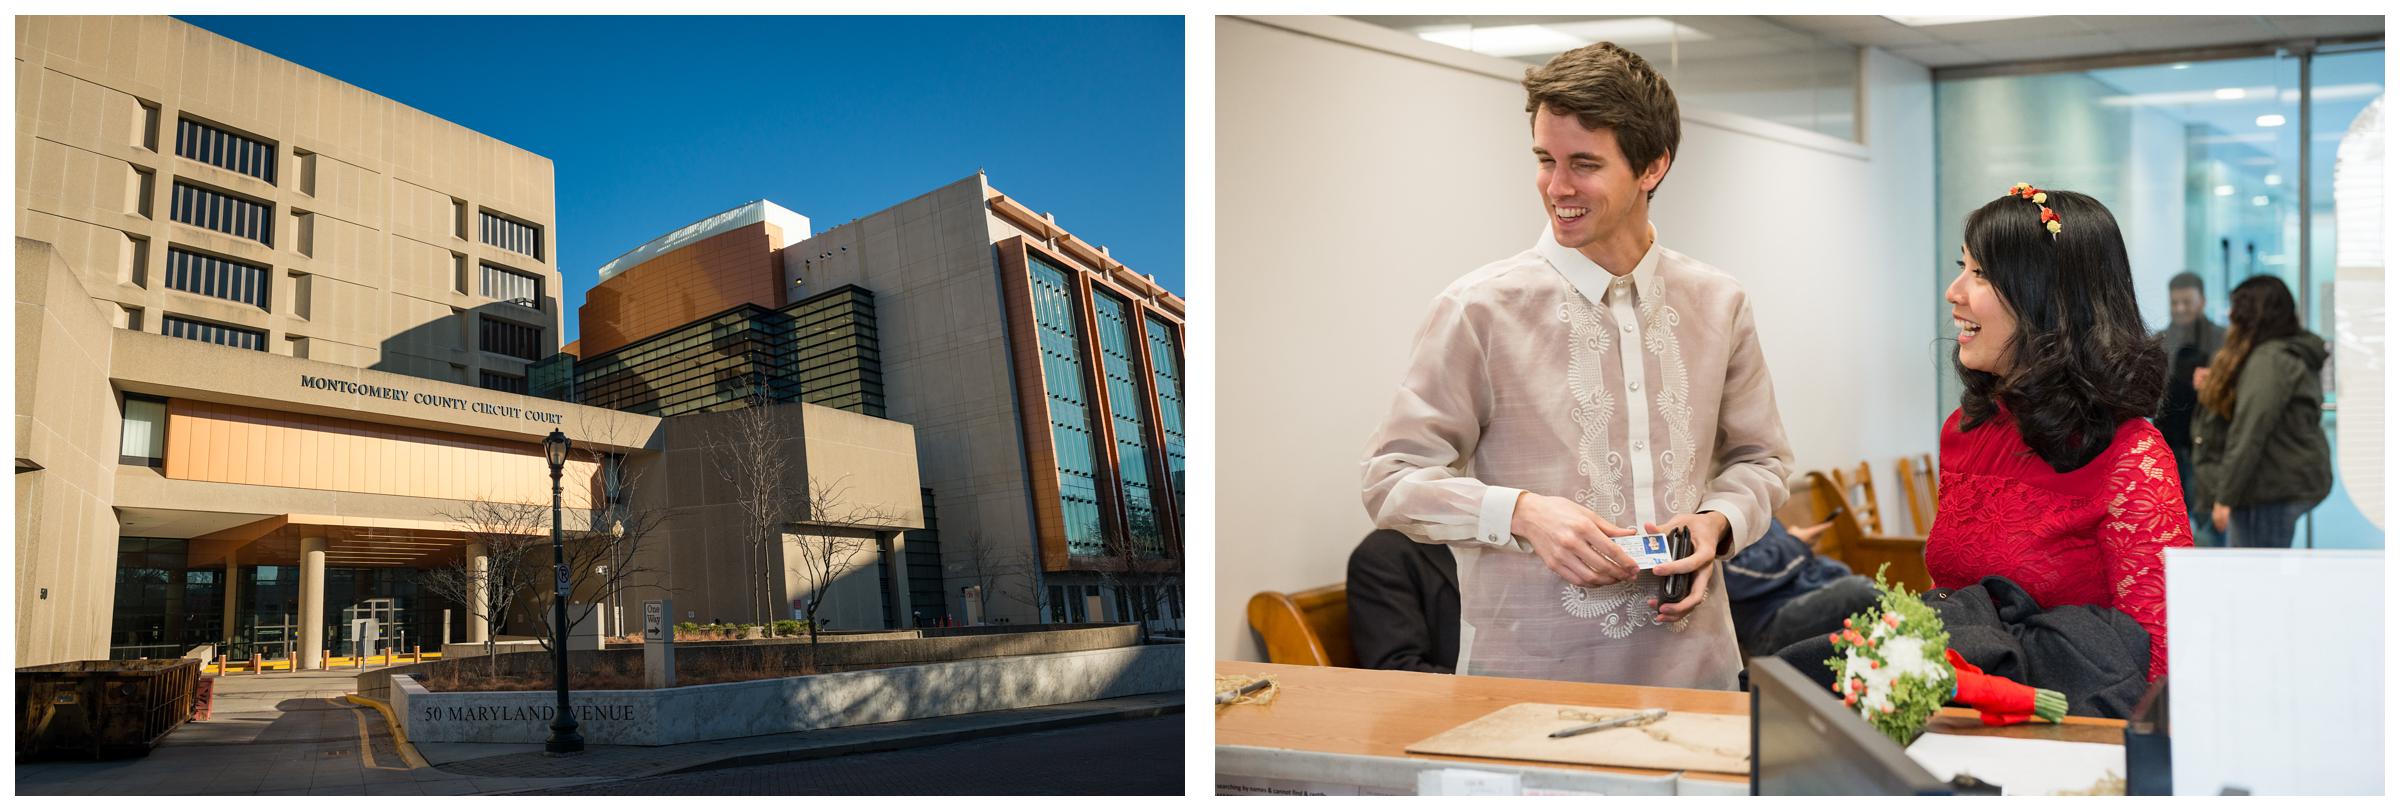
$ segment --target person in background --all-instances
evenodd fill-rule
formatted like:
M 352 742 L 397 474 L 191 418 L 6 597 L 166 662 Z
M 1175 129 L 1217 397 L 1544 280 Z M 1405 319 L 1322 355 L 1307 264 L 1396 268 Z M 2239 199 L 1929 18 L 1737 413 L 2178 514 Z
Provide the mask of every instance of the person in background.
M 2211 505 L 2211 525 L 2227 534 L 2230 546 L 2290 548 L 2297 520 L 2331 492 L 2330 450 L 2321 424 L 2323 392 L 2320 375 L 2328 354 L 2322 339 L 2300 327 L 2292 293 L 2279 278 L 2257 275 L 2237 286 L 2230 297 L 2229 327 L 2223 346 L 2214 357 L 2198 394 L 2201 409 L 2195 424 L 2201 487 Z
M 1446 546 L 1417 543 L 1395 530 L 1378 530 L 1368 535 L 1350 556 L 1346 585 L 1352 644 L 1359 668 L 1445 673 L 1454 673 L 1459 643 L 1459 596 L 1455 556 Z
M 1740 647 L 1749 656 L 1769 654 L 1800 640 L 1840 629 L 1843 620 L 1878 603 L 1880 593 L 1872 579 L 1854 573 L 1843 563 L 1815 553 L 1811 545 L 1774 518 L 1758 541 L 1725 563 L 1725 586 Z
M 2166 396 L 2155 423 L 2175 457 L 2179 479 L 2183 482 L 2187 509 L 2193 522 L 2195 543 L 2201 546 L 2223 546 L 2223 539 L 2207 516 L 2208 502 L 2196 497 L 2192 421 L 2198 401 L 2198 378 L 2224 343 L 2225 329 L 2207 319 L 2204 283 L 2197 274 L 2183 271 L 2168 281 L 2171 324 L 2158 334 L 2169 362 Z

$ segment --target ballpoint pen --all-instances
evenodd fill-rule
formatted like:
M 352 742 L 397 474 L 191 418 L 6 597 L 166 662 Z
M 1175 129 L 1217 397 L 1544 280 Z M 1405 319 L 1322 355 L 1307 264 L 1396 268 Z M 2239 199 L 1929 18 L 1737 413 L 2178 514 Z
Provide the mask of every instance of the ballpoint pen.
M 1261 678 L 1235 689 L 1228 690 L 1217 693 L 1215 699 L 1215 704 L 1225 704 L 1270 686 L 1271 681 L 1265 678 Z
M 1550 738 L 1565 738 L 1600 730 L 1626 726 L 1638 726 L 1652 723 L 1664 717 L 1668 711 L 1661 708 L 1653 708 L 1630 714 L 1609 718 L 1560 730 L 1549 734 Z

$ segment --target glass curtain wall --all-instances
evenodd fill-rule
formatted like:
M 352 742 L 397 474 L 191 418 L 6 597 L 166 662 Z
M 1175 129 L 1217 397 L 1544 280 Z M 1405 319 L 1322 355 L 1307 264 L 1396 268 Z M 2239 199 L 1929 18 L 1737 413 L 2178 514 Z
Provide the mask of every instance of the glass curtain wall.
M 1930 258 L 1942 291 L 1955 273 L 1966 215 L 2018 182 L 2088 193 L 2110 207 L 2124 236 L 2143 318 L 2154 332 L 2168 326 L 2168 280 L 2187 270 L 2204 279 L 2207 319 L 2224 325 L 2230 288 L 2255 275 L 2282 278 L 2300 303 L 2307 328 L 2330 341 L 2338 338 L 2333 319 L 2336 244 L 2332 154 L 2356 118 L 2383 93 L 2383 51 L 2378 44 L 2341 53 L 2291 54 L 2088 70 L 1936 79 L 1937 255 Z M 2344 548 L 2382 548 L 2384 532 L 2362 515 L 2338 466 L 2334 490 L 2301 524 L 2294 545 Z M 2336 370 L 2328 368 L 2325 429 L 2339 448 L 2338 404 L 2332 392 Z M 1938 387 L 1944 414 L 1957 403 L 1961 384 L 1946 363 Z M 1948 303 L 1934 302 L 1941 335 L 1951 334 Z M 2304 252 L 2302 228 L 2313 237 Z

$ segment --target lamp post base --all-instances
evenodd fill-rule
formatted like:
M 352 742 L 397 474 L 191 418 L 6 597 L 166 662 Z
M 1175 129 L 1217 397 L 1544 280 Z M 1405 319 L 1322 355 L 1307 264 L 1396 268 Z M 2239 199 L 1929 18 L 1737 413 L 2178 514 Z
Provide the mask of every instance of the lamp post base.
M 580 753 L 584 748 L 583 739 L 574 725 L 562 727 L 553 724 L 551 737 L 545 741 L 544 748 L 545 755 L 568 755 Z

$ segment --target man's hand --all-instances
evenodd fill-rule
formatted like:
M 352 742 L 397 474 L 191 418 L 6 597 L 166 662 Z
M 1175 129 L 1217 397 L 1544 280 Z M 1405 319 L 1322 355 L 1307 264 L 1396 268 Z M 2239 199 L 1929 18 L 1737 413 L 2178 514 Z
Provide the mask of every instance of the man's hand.
M 1571 584 L 1588 588 L 1612 585 L 1636 577 L 1639 566 L 1609 538 L 1633 533 L 1629 530 L 1611 525 L 1583 506 L 1567 499 L 1521 492 L 1514 507 L 1511 528 L 1512 535 L 1525 539 L 1546 567 Z
M 2216 530 L 2221 533 L 2229 530 L 2230 508 L 2222 503 L 2213 504 L 2211 515 L 2211 521 Z
M 2201 366 L 2194 369 L 2193 380 L 2193 387 L 2196 389 L 2201 389 L 2205 387 L 2209 374 L 2209 368 L 2205 366 Z
M 1651 573 L 1661 577 L 1689 572 L 1695 573 L 1690 594 L 1680 602 L 1661 605 L 1659 598 L 1652 597 L 1648 603 L 1661 612 L 1653 621 L 1664 624 L 1680 621 L 1705 601 L 1712 583 L 1713 566 L 1718 544 L 1730 531 L 1729 519 L 1713 511 L 1678 516 L 1662 524 L 1644 524 L 1645 533 L 1663 534 L 1677 527 L 1688 527 L 1695 550 L 1692 555 L 1653 567 Z

